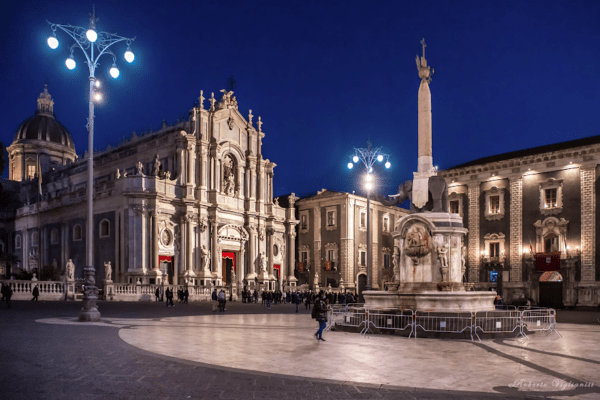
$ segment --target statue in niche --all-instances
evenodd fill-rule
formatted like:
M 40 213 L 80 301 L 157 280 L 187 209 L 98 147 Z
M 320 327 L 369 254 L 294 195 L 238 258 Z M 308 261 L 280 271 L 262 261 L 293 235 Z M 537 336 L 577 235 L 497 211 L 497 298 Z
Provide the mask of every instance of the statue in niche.
M 111 262 L 109 261 L 104 263 L 105 269 L 105 281 L 108 282 L 112 282 L 111 278 L 112 276 L 112 269 Z
M 152 173 L 151 173 L 153 176 L 160 177 L 162 172 L 162 164 L 159 159 L 159 154 L 156 154 L 154 160 L 152 171 Z
M 205 271 L 209 270 L 210 260 L 210 252 L 206 247 L 205 245 L 202 245 L 201 254 L 201 261 L 203 268 Z
M 138 162 L 136 166 L 137 170 L 137 174 L 139 175 L 143 175 L 143 164 L 142 162 Z
M 226 156 L 223 161 L 223 186 L 225 194 L 229 196 L 233 196 L 235 191 L 234 163 L 230 156 Z

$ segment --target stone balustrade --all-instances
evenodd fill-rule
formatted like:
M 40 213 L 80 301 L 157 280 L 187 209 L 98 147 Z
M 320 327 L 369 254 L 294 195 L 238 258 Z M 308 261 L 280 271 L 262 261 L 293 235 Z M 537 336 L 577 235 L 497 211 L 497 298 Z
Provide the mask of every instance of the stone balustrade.
M 32 290 L 37 285 L 39 289 L 39 295 L 38 299 L 44 301 L 65 300 L 66 283 L 61 281 L 41 281 L 19 280 L 6 280 L 1 283 L 10 285 L 13 293 L 11 299 L 14 300 L 32 300 Z

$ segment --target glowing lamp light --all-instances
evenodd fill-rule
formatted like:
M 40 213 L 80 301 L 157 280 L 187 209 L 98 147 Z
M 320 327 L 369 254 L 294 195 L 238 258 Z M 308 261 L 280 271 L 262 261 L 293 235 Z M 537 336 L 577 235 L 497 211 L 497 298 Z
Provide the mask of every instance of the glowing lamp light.
M 47 41 L 48 44 L 51 49 L 55 49 L 58 47 L 59 43 L 56 37 L 53 35 L 48 38 Z
M 102 94 L 98 92 L 97 91 L 94 95 L 94 99 L 97 103 L 98 102 L 102 101 Z
M 354 164 L 351 162 L 350 161 L 347 165 L 348 169 L 352 169 Z
M 65 62 L 66 65 L 69 70 L 73 70 L 76 66 L 76 64 L 75 60 L 71 57 L 69 57 Z
M 96 88 L 100 88 L 101 84 L 99 80 L 95 80 L 95 86 Z
M 383 160 L 383 154 L 382 156 L 381 154 L 377 156 L 377 160 L 378 162 L 382 162 Z
M 372 184 L 371 182 L 367 182 L 365 186 L 367 190 L 371 190 L 372 188 Z
M 359 161 L 359 158 L 356 154 L 353 158 L 353 162 L 356 163 Z
M 95 42 L 97 40 L 98 36 L 95 30 L 94 30 L 90 28 L 90 29 L 87 30 L 86 35 L 87 39 L 91 42 Z
M 129 49 L 124 53 L 124 57 L 127 62 L 131 63 L 134 61 L 135 57 L 133 52 Z
M 113 65 L 110 70 L 110 74 L 114 79 L 118 78 L 120 72 L 116 66 L 117 65 Z
M 366 176 L 366 180 L 367 182 L 371 182 L 373 178 L 371 174 L 367 174 Z
M 391 164 L 388 160 L 385 164 L 385 168 L 388 169 L 391 167 Z

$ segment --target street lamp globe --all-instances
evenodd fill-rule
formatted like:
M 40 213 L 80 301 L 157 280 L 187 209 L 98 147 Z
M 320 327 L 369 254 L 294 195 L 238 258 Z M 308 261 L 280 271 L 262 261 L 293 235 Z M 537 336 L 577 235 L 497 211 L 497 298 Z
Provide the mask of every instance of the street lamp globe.
M 388 161 L 386 161 L 385 166 L 386 169 L 389 169 L 391 167 L 391 163 Z
M 115 64 L 114 63 L 110 70 L 110 74 L 113 78 L 117 79 L 119 75 L 119 71 Z
M 65 62 L 66 65 L 69 70 L 73 70 L 76 66 L 76 64 L 75 60 L 71 57 L 69 57 Z
M 358 163 L 359 159 L 358 155 L 355 155 L 353 158 L 353 162 L 356 163 Z
M 91 42 L 96 42 L 98 36 L 95 30 L 91 28 L 87 30 L 86 35 L 87 39 Z
M 97 103 L 98 102 L 102 101 L 102 94 L 100 92 L 96 92 L 95 94 L 94 92 L 94 99 Z
M 352 169 L 354 164 L 351 162 L 350 161 L 347 165 L 348 169 Z
M 377 160 L 378 162 L 382 162 L 383 160 L 383 155 L 380 154 L 377 156 Z
M 53 35 L 48 38 L 47 41 L 48 44 L 51 49 L 55 49 L 58 47 L 59 43 L 56 37 Z
M 135 57 L 133 52 L 128 48 L 126 52 L 124 53 L 124 57 L 127 62 L 131 63 L 134 61 Z

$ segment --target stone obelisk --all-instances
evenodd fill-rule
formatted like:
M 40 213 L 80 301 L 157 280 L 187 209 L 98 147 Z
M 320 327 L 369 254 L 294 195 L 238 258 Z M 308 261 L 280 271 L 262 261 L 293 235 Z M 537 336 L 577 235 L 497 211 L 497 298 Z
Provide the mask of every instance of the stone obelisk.
M 431 76 L 434 72 L 427 64 L 425 56 L 425 41 L 424 38 L 421 42 L 423 49 L 423 57 L 416 56 L 416 60 L 417 66 L 421 80 L 418 96 L 418 169 L 414 174 L 412 194 L 412 200 L 414 205 L 418 208 L 424 207 L 428 200 L 428 180 L 430 176 L 436 175 L 433 165 L 432 154 L 432 125 L 431 102 L 431 95 L 429 87 Z

